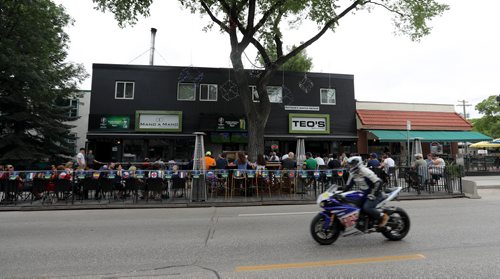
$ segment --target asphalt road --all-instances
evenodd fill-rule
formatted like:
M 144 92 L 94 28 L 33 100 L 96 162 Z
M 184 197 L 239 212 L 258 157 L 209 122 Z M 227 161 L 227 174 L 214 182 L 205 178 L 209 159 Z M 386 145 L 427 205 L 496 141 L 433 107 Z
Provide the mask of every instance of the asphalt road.
M 393 204 L 405 208 L 411 217 L 412 227 L 408 236 L 400 242 L 388 242 L 381 234 L 373 234 L 341 238 L 332 246 L 318 246 L 309 235 L 309 224 L 318 208 L 314 205 L 225 208 L 141 209 L 21 212 L 0 212 L 0 277 L 91 278 L 318 278 L 499 278 L 500 267 L 500 189 L 482 189 L 478 200 L 466 199 L 424 200 L 393 202 Z

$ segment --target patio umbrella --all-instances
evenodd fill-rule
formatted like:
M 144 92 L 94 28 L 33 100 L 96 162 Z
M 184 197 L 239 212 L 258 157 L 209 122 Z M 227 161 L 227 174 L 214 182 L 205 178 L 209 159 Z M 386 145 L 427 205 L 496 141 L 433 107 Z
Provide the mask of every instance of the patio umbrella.
M 414 162 L 416 158 L 415 159 L 415 154 L 420 154 L 424 153 L 422 151 L 421 138 L 413 138 L 412 141 L 412 145 L 411 154 L 410 158 L 411 158 L 410 162 L 412 163 Z
M 495 139 L 491 142 L 494 143 L 499 143 L 500 145 L 500 138 L 496 138 L 498 139 Z
M 487 142 L 489 141 L 484 141 L 476 143 L 470 145 L 469 147 L 474 148 L 500 148 L 500 142 L 496 143 L 494 142 L 496 141 Z

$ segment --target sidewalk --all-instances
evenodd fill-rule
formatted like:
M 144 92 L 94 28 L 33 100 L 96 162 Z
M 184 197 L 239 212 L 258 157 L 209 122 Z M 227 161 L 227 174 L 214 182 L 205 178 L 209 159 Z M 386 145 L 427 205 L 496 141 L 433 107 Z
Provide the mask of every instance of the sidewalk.
M 20 201 L 16 204 L 4 204 L 0 205 L 0 212 L 5 211 L 39 211 L 62 210 L 85 210 L 108 209 L 171 208 L 219 207 L 265 206 L 272 205 L 292 205 L 315 204 L 317 199 L 311 192 L 301 199 L 299 196 L 291 198 L 277 196 L 261 198 L 236 196 L 230 199 L 224 199 L 224 197 L 210 198 L 204 202 L 192 202 L 186 199 L 165 199 L 161 201 L 152 200 L 148 202 L 142 200 L 135 204 L 130 200 L 122 201 L 118 200 L 103 200 L 99 201 L 93 200 L 83 200 L 85 201 L 75 200 L 72 205 L 71 201 L 66 202 L 61 200 L 54 204 L 47 202 L 43 204 L 41 201 Z M 444 192 L 438 192 L 430 193 L 423 190 L 419 196 L 416 191 L 407 192 L 403 190 L 396 200 L 444 199 L 455 198 L 461 198 L 465 196 L 459 193 L 451 194 Z
M 462 180 L 466 180 L 470 181 L 475 182 L 478 189 L 499 188 L 500 188 L 500 176 L 467 176 L 462 179 Z

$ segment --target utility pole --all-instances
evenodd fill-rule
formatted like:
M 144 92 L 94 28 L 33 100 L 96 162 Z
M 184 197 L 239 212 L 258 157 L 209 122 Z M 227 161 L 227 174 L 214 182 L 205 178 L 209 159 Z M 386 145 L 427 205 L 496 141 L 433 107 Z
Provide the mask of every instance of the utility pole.
M 466 104 L 469 102 L 465 100 L 460 100 L 457 102 L 461 102 L 457 105 L 460 106 L 464 107 L 463 108 L 463 115 L 464 119 L 467 119 L 466 108 L 467 107 L 472 105 L 470 104 Z

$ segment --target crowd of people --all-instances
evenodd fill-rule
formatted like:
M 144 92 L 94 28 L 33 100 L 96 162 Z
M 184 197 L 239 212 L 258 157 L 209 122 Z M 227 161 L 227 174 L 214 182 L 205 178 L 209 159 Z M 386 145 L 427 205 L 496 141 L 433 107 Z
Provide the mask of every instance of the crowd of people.
M 88 174 L 95 170 L 101 178 L 111 175 L 119 181 L 126 176 L 134 176 L 144 170 L 157 170 L 168 171 L 174 175 L 181 175 L 180 170 L 193 171 L 193 161 L 185 163 L 171 161 L 165 162 L 159 157 L 151 161 L 146 158 L 142 163 L 116 163 L 112 162 L 106 163 L 96 160 L 93 151 L 81 148 L 74 160 L 61 165 L 53 165 L 42 171 L 34 172 L 33 177 L 26 177 L 26 173 L 13 176 L 16 172 L 13 165 L 0 165 L 0 181 L 14 180 L 21 188 L 25 179 L 42 178 L 53 180 L 58 179 L 72 180 L 77 175 Z M 306 174 L 306 188 L 319 179 L 312 176 L 315 170 L 337 170 L 349 168 L 348 158 L 358 155 L 343 153 L 339 156 L 335 154 L 323 155 L 307 152 L 301 161 L 301 165 L 297 166 L 297 157 L 292 151 L 282 155 L 273 150 L 268 154 L 258 154 L 256 161 L 250 161 L 245 153 L 240 151 L 233 154 L 223 153 L 213 156 L 211 151 L 207 151 L 203 159 L 205 170 L 254 170 L 258 173 L 264 170 L 303 170 Z M 428 154 L 426 161 L 421 154 L 416 154 L 412 167 L 425 181 L 434 182 L 439 179 L 443 172 L 445 164 L 444 160 L 436 154 Z M 363 163 L 366 167 L 374 171 L 386 183 L 394 173 L 396 164 L 390 153 L 386 152 L 381 156 L 373 152 Z M 348 172 L 345 172 L 344 183 L 347 179 Z M 338 178 L 338 173 L 334 171 L 333 176 Z M 36 199 L 41 196 L 36 192 Z M 324 175 L 321 179 L 325 180 Z

